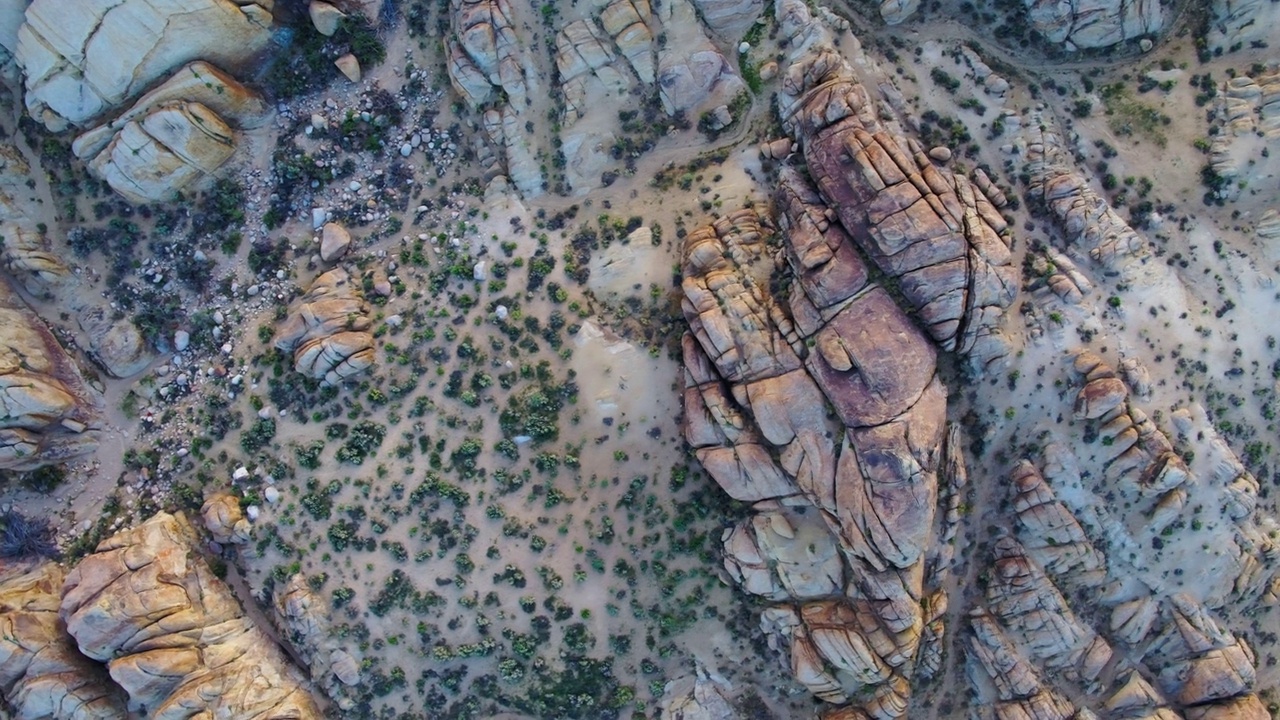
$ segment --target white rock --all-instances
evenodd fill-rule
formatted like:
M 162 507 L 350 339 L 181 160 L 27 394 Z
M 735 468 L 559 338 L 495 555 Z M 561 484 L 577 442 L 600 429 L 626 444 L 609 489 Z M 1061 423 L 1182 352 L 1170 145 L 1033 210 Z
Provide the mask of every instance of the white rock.
M 477 281 L 483 281 L 487 279 L 486 262 L 484 261 L 478 261 L 473 268 L 473 278 Z
M 389 326 L 394 327 L 400 327 L 403 323 L 403 319 L 399 314 L 395 314 L 386 318 L 386 322 Z
M 318 114 L 312 114 L 310 120 L 310 126 L 316 130 L 323 130 L 328 128 L 328 120 L 322 115 L 317 113 Z
M 258 519 L 260 512 L 260 508 L 255 505 L 250 505 L 245 510 L 245 514 L 249 521 L 254 522 Z
M 412 154 L 413 146 L 409 143 L 403 143 L 400 148 L 400 153 L 402 157 L 408 157 Z
M 268 503 L 273 504 L 277 503 L 280 498 L 280 492 L 275 486 L 268 486 L 264 492 L 264 497 Z
M 499 305 L 495 308 L 495 312 L 497 319 L 501 321 L 507 319 L 509 312 L 508 308 L 504 305 Z
M 179 330 L 175 332 L 173 341 L 175 350 L 178 352 L 183 352 L 188 348 L 190 340 L 190 335 L 188 331 L 183 330 Z
M 246 467 L 240 466 L 233 472 L 232 481 L 240 481 L 248 478 L 250 474 Z
M 312 213 L 313 229 L 318 230 L 328 221 L 328 211 L 322 208 L 313 208 Z

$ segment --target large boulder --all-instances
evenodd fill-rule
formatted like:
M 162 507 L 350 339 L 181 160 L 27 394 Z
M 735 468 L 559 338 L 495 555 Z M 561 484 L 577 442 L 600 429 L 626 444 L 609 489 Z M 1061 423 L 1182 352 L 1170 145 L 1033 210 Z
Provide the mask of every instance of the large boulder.
M 112 0 L 108 2 L 65 3 L 58 0 L 34 0 L 18 33 L 16 60 L 24 70 L 27 108 L 31 115 L 56 131 L 71 125 L 84 127 L 138 95 L 182 65 L 201 58 L 224 68 L 240 68 L 269 45 L 272 20 L 269 0 Z
M 8 564 L 0 568 L 0 694 L 18 718 L 57 720 L 124 720 L 127 716 L 125 699 L 102 666 L 81 654 L 66 631 L 59 612 L 64 573 L 55 563 L 46 562 L 38 565 Z
M 110 537 L 68 574 L 59 612 L 82 654 L 106 664 L 112 677 L 129 696 L 131 710 L 142 711 L 152 717 L 224 717 L 303 720 L 319 720 L 322 715 L 305 688 L 301 674 L 288 661 L 278 645 L 248 618 L 226 584 L 219 580 L 195 550 L 195 531 L 183 516 L 160 513 L 141 525 Z
M 1070 49 L 1087 49 L 1108 47 L 1126 41 L 1158 33 L 1163 25 L 1162 3 L 1158 0 L 1024 0 L 1032 28 L 1053 43 L 1063 43 Z
M 371 367 L 374 361 L 374 349 L 368 305 L 347 271 L 340 267 L 318 276 L 308 291 L 291 304 L 288 315 L 275 334 L 274 345 L 283 352 L 292 353 L 297 371 L 328 384 L 336 384 Z

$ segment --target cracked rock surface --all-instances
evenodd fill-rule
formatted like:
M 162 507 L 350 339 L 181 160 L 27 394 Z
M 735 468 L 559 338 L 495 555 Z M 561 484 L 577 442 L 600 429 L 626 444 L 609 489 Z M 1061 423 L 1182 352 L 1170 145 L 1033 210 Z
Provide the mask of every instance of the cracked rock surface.
M 296 669 L 289 664 L 280 648 L 246 616 L 229 589 L 193 551 L 194 531 L 183 516 L 160 513 L 137 527 L 120 532 L 99 545 L 96 553 L 85 558 L 67 576 L 59 613 L 83 654 L 106 665 L 113 680 L 128 693 L 131 710 L 156 718 L 223 717 L 251 720 L 308 720 L 322 717 Z
M 330 384 L 336 384 L 343 379 L 360 373 L 371 367 L 374 361 L 373 337 L 370 330 L 369 308 L 355 282 L 344 268 L 335 268 L 316 278 L 306 293 L 292 303 L 287 317 L 275 333 L 274 344 L 278 349 L 293 355 L 296 371 Z

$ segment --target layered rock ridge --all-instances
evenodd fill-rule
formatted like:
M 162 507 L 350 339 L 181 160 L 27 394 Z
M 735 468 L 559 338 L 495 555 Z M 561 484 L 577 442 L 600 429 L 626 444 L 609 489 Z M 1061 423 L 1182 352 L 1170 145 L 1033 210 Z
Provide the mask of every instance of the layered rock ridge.
M 182 515 L 161 513 L 140 525 L 109 538 L 67 575 L 59 613 L 83 655 L 106 664 L 112 679 L 128 694 L 130 711 L 156 718 L 223 717 L 250 720 L 318 720 L 323 716 L 306 689 L 300 673 L 289 664 L 279 646 L 247 617 L 229 589 L 194 550 L 195 531 Z
M 820 44 L 802 53 L 787 71 L 779 101 L 784 128 L 798 143 L 818 191 L 860 250 L 896 285 L 908 308 L 942 349 L 966 356 L 979 369 L 1008 354 L 1008 344 L 998 324 L 1017 293 L 1018 279 L 1005 238 L 1007 223 L 981 188 L 933 161 L 916 142 L 896 133 L 878 119 L 879 107 L 855 79 L 848 64 L 830 48 Z M 782 25 L 804 27 L 792 18 Z

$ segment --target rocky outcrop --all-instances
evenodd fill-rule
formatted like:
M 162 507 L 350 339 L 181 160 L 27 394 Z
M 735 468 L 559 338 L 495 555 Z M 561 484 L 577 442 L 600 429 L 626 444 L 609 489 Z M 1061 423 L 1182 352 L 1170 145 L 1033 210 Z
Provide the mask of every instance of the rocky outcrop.
M 928 592 L 922 572 L 933 535 L 945 394 L 934 372 L 935 349 L 883 290 L 871 284 L 849 236 L 833 221 L 816 193 L 795 173 L 784 173 L 775 196 L 778 229 L 751 209 L 733 213 L 686 236 L 683 258 L 684 312 L 691 330 L 684 342 L 686 437 L 710 474 L 731 496 L 752 500 L 782 499 L 782 503 L 760 503 L 757 515 L 725 535 L 726 566 L 751 589 L 773 599 L 792 599 L 769 610 L 761 621 L 777 647 L 788 652 L 793 674 L 815 694 L 833 702 L 847 702 L 853 688 L 873 684 L 882 692 L 871 702 L 896 718 L 906 711 L 910 675 L 925 628 L 938 619 L 930 610 L 946 603 Z M 772 296 L 770 238 L 780 230 L 792 291 L 784 302 Z M 818 593 L 843 599 L 802 602 Z
M 281 351 L 292 354 L 296 371 L 333 386 L 371 367 L 374 361 L 373 335 L 370 331 L 369 307 L 348 272 L 340 267 L 316 277 L 309 290 L 291 304 L 287 318 L 276 332 L 273 343 Z
M 1270 22 L 1271 4 L 1265 0 L 1213 0 L 1211 7 L 1211 16 L 1206 40 L 1208 48 L 1216 54 L 1249 45 L 1257 40 L 1264 40 L 1273 26 Z
M 263 98 L 208 62 L 196 61 L 180 69 L 164 83 L 139 98 L 132 107 L 109 122 L 86 131 L 73 142 L 73 152 L 119 193 L 138 203 L 170 199 L 172 192 L 196 183 L 216 172 L 236 151 L 239 131 L 260 128 L 270 115 Z
M 1098 3 L 1085 0 L 1024 0 L 1032 28 L 1051 43 L 1060 43 L 1070 50 L 1108 47 L 1126 41 L 1158 33 L 1164 24 L 1160 0 L 1104 0 Z
M 1163 628 L 1147 648 L 1145 659 L 1157 672 L 1159 685 L 1169 698 L 1188 709 L 1187 718 L 1238 718 L 1242 720 L 1265 720 L 1270 715 L 1252 691 L 1256 679 L 1255 658 L 1249 645 L 1220 626 L 1207 609 L 1186 595 L 1173 595 L 1165 609 Z
M 227 493 L 217 493 L 207 498 L 201 508 L 201 518 L 206 529 L 214 541 L 223 545 L 234 544 L 245 544 L 252 536 L 252 526 L 242 510 L 239 498 Z
M 1063 696 L 1044 684 L 1033 666 L 1022 656 L 1017 647 L 1002 630 L 994 618 L 980 606 L 972 611 L 969 619 L 972 632 L 966 648 L 969 656 L 975 660 L 985 675 L 983 685 L 989 683 L 994 689 L 997 701 L 995 717 L 1003 719 L 1050 720 L 1086 719 L 1075 714 L 1075 707 Z
M 1099 586 L 1106 578 L 1106 560 L 1087 537 L 1075 516 L 1060 502 L 1035 466 L 1024 460 L 1015 466 L 1011 479 L 1015 491 L 1014 506 L 1019 526 L 1019 537 L 1029 553 L 1046 571 L 1075 585 L 1086 586 Z
M 311 677 L 344 711 L 350 709 L 354 703 L 346 694 L 345 688 L 360 683 L 360 663 L 350 652 L 355 650 L 331 634 L 330 609 L 327 601 L 310 587 L 305 576 L 297 574 L 276 590 L 273 606 L 276 618 L 291 646 L 308 663 Z
M 0 277 L 0 469 L 28 470 L 82 456 L 96 448 L 101 399 L 84 383 L 76 366 L 45 325 L 30 309 L 4 278 Z
M 453 34 L 447 44 L 449 75 L 454 88 L 473 109 L 486 105 L 498 96 L 499 91 L 506 93 L 511 103 L 518 107 L 523 107 L 526 94 L 525 72 L 521 55 L 524 51 L 512 20 L 513 15 L 508 0 L 453 0 L 451 22 Z
M 668 45 L 658 52 L 656 77 L 662 105 L 668 114 L 727 104 L 747 88 L 730 63 L 705 33 L 689 0 L 673 0 L 659 4 L 659 19 L 662 27 L 669 35 Z
M 321 714 L 279 647 L 247 618 L 231 592 L 194 550 L 194 530 L 183 517 L 161 513 L 139 526 L 110 537 L 68 574 L 59 612 L 82 654 L 106 664 L 112 677 L 129 696 L 131 710 L 144 710 L 149 717 L 231 717 L 259 720 L 319 720 Z
M 26 21 L 18 31 L 17 60 L 24 70 L 27 108 L 31 115 L 56 131 L 71 125 L 84 127 L 135 97 L 182 65 L 195 60 L 205 60 L 223 68 L 240 68 L 266 47 L 270 40 L 271 2 L 247 0 L 198 0 L 191 2 L 172 0 L 115 0 L 111 2 L 66 4 L 55 0 L 34 0 L 26 12 Z
M 654 35 L 648 23 L 652 22 L 650 3 L 645 0 L 615 0 L 601 11 L 599 20 L 606 33 L 613 39 L 621 53 L 626 59 L 641 82 L 648 85 L 655 81 L 656 73 L 653 48 Z
M 889 25 L 897 25 L 903 23 L 918 11 L 920 4 L 920 0 L 881 0 L 879 7 L 880 17 Z
M 979 368 L 1007 355 L 1007 343 L 999 329 L 1000 319 L 1017 292 L 1017 274 L 1003 236 L 1008 225 L 984 193 L 966 179 L 935 163 L 916 142 L 893 133 L 878 120 L 878 109 L 842 58 L 830 50 L 816 50 L 789 67 L 779 98 L 785 129 L 801 143 L 805 160 L 821 196 L 862 251 L 883 272 L 896 279 L 909 308 L 943 349 L 965 354 Z
M 53 252 L 47 237 L 25 218 L 14 221 L 0 222 L 0 259 L 4 268 L 12 277 L 20 282 L 29 294 L 39 297 L 52 295 L 70 281 L 70 271 L 57 255 Z
M 1086 683 L 1095 681 L 1111 659 L 1112 651 L 1107 642 L 1091 627 L 1077 617 L 1060 592 L 1018 542 L 1009 536 L 997 541 L 994 552 L 995 560 L 986 594 L 987 606 L 1031 657 L 1047 670 L 1057 673 L 1068 679 Z
M 128 318 L 115 319 L 109 307 L 102 305 L 93 305 L 81 309 L 77 316 L 77 321 L 90 343 L 89 352 L 92 358 L 113 377 L 124 378 L 135 376 L 147 368 L 154 358 L 137 328 Z
M 693 0 L 699 16 L 710 30 L 725 41 L 736 42 L 761 13 L 765 4 L 765 0 Z
M 1126 222 L 1074 167 L 1072 160 L 1051 120 L 1035 117 L 1029 124 L 1033 137 L 1027 148 L 1027 169 L 1031 178 L 1029 194 L 1032 198 L 1042 200 L 1057 220 L 1068 241 L 1108 270 L 1120 271 L 1129 266 L 1140 264 L 1153 253 L 1150 244 L 1133 230 Z
M 50 720 L 123 720 L 127 717 L 125 699 L 103 667 L 81 654 L 67 634 L 58 613 L 64 576 L 56 564 L 46 562 L 38 565 L 10 564 L 0 570 L 0 694 L 16 718 Z

